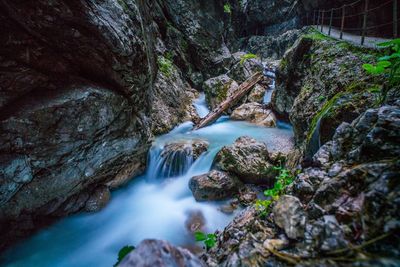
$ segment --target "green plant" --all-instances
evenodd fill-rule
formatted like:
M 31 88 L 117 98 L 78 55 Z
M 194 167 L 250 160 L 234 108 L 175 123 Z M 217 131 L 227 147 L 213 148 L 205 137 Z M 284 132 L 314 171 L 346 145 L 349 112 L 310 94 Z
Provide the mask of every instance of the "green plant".
M 118 254 L 118 259 L 117 263 L 114 264 L 114 267 L 118 266 L 124 258 L 127 255 L 136 248 L 133 246 L 127 246 L 129 245 L 125 246 L 121 249 L 120 250 Z
M 157 60 L 159 70 L 166 76 L 169 77 L 172 75 L 173 69 L 173 64 L 171 59 L 167 59 L 169 58 L 163 56 L 159 56 Z M 170 56 L 168 53 L 166 56 Z
M 207 251 L 208 250 L 215 246 L 217 238 L 216 234 L 206 234 L 200 231 L 198 231 L 194 233 L 196 241 L 201 242 L 203 242 L 206 247 Z
M 289 170 L 286 169 L 281 166 L 277 167 L 274 167 L 275 170 L 279 171 L 279 173 L 274 184 L 273 188 L 264 191 L 264 195 L 269 199 L 265 200 L 259 200 L 259 198 L 256 202 L 256 209 L 260 212 L 260 216 L 265 217 L 270 211 L 270 207 L 273 202 L 279 199 L 280 195 L 282 195 L 287 187 L 294 181 L 294 177 Z
M 232 9 L 230 4 L 229 3 L 225 3 L 227 4 L 224 4 L 224 11 L 225 13 L 230 14 L 232 13 Z
M 384 48 L 388 48 L 388 54 L 377 58 L 377 64 L 363 64 L 362 68 L 363 67 L 367 73 L 374 75 L 382 75 L 388 79 L 388 83 L 383 86 L 381 91 L 381 95 L 379 98 L 382 102 L 385 100 L 388 90 L 392 87 L 400 85 L 400 38 L 378 44 L 378 46 Z M 376 92 L 376 90 L 373 91 Z
M 259 57 L 256 55 L 251 53 L 247 53 L 247 54 L 241 56 L 240 64 L 243 65 L 247 60 L 257 58 Z

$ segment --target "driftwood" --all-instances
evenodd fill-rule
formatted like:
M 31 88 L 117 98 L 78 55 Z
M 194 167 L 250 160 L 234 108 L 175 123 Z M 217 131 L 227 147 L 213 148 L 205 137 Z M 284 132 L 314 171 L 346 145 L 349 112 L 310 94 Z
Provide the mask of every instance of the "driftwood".
M 202 128 L 214 122 L 228 109 L 234 105 L 252 89 L 263 77 L 262 72 L 258 72 L 255 74 L 240 85 L 233 95 L 230 96 L 220 104 L 196 125 L 195 130 Z

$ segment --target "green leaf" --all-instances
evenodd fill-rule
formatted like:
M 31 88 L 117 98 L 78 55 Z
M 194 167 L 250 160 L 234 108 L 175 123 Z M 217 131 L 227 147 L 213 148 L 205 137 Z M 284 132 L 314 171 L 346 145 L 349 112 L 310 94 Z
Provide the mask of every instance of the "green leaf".
M 207 237 L 205 233 L 198 231 L 194 233 L 195 237 L 195 240 L 198 241 L 203 241 L 207 239 Z
M 392 63 L 388 61 L 380 61 L 377 63 L 377 67 L 381 67 L 386 68 L 392 65 Z
M 116 264 L 113 266 L 117 266 L 125 257 L 127 255 L 136 248 L 134 246 L 130 246 L 128 245 L 126 246 L 125 246 L 121 249 L 120 250 L 118 254 L 118 260 Z
M 207 249 L 209 249 L 215 246 L 216 242 L 216 240 L 214 239 L 208 239 L 204 241 L 204 245 L 205 244 Z

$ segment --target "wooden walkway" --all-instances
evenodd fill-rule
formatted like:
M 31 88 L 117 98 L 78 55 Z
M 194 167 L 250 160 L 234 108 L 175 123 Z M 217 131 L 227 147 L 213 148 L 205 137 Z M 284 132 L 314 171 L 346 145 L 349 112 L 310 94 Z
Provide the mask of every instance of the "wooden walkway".
M 334 38 L 334 39 L 346 41 L 358 46 L 362 46 L 361 43 L 361 36 L 349 33 L 344 32 L 343 35 L 343 39 L 340 39 L 340 29 L 333 27 L 332 28 L 330 37 Z M 382 42 L 389 41 L 392 39 L 387 39 L 375 37 L 365 37 L 365 42 L 363 46 L 365 47 L 372 48 L 377 48 L 377 44 L 381 43 Z M 322 33 L 328 36 L 329 26 L 323 26 L 323 29 Z M 321 26 L 318 26 L 314 25 L 313 27 L 319 31 L 320 33 L 321 31 Z

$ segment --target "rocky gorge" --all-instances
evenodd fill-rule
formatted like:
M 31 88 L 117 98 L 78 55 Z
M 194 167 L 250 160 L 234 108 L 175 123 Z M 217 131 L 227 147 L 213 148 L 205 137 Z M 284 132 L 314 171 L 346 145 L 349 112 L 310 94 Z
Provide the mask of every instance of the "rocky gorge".
M 14 1 L 0 1 L 0 20 L 2 24 L 0 58 L 0 233 L 0 263 L 11 266 L 107 266 L 114 262 L 121 247 L 130 244 L 136 248 L 121 257 L 118 266 L 394 266 L 400 265 L 399 211 L 400 119 L 399 84 L 389 84 L 384 75 L 370 75 L 362 68 L 363 64 L 373 64 L 386 50 L 368 49 L 332 39 L 300 24 L 302 12 L 320 6 L 334 6 L 334 1 L 252 1 L 132 0 Z M 232 96 L 247 79 L 261 71 L 263 79 L 235 104 L 231 106 L 217 122 L 201 130 L 191 130 L 207 113 Z M 204 240 L 213 243 L 203 249 L 194 239 L 195 233 L 210 233 Z

